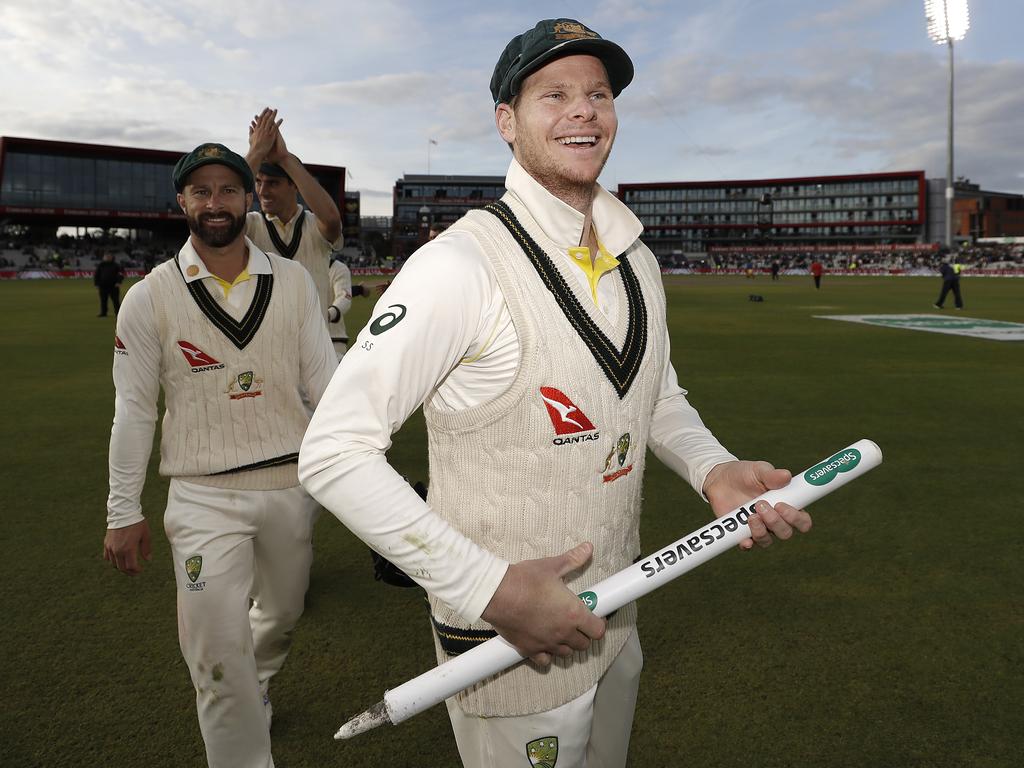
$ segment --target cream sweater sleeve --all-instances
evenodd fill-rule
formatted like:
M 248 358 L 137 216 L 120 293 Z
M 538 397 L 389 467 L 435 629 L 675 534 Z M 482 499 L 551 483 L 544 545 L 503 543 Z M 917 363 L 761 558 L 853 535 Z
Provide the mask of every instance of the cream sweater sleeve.
M 115 389 L 114 415 L 108 454 L 109 478 L 109 493 L 107 503 L 107 528 L 121 528 L 144 520 L 140 498 L 144 484 L 156 426 L 161 356 L 161 348 L 147 281 L 143 280 L 132 286 L 127 293 L 117 316 L 113 366 L 112 370 Z
M 736 457 L 727 451 L 704 424 L 698 412 L 686 399 L 686 391 L 679 386 L 677 374 L 669 359 L 669 339 L 666 325 L 665 332 L 666 363 L 662 373 L 659 394 L 655 402 L 648 442 L 649 446 L 659 460 L 683 478 L 687 480 L 697 493 L 703 495 L 703 486 L 708 474 L 716 465 L 730 461 L 736 461 Z

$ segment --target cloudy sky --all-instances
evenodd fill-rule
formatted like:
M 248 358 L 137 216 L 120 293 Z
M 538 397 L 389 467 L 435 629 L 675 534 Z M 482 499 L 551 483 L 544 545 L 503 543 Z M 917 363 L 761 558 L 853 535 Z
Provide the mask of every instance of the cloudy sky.
M 508 39 L 547 16 L 575 17 L 626 48 L 636 64 L 636 78 L 617 101 L 620 135 L 601 182 L 611 188 L 622 182 L 767 178 L 923 168 L 930 176 L 945 176 L 947 51 L 927 38 L 922 0 L 592 0 L 588 3 L 377 0 L 174 0 L 1 0 L 0 5 L 0 60 L 4 95 L 0 103 L 0 134 L 184 151 L 211 139 L 245 151 L 248 119 L 265 104 L 280 108 L 288 148 L 306 161 L 347 166 L 350 188 L 361 190 L 363 214 L 390 214 L 391 187 L 403 173 L 426 173 L 428 157 L 433 174 L 504 174 L 510 155 L 495 133 L 488 83 L 492 67 Z M 956 171 L 988 189 L 1024 192 L 1024 61 L 1020 43 L 1024 6 L 1020 0 L 971 0 L 971 29 L 956 49 Z

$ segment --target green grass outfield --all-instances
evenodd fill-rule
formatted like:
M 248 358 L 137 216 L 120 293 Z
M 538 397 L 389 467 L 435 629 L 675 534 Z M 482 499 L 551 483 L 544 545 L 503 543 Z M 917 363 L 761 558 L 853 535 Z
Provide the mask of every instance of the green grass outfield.
M 813 506 L 814 532 L 766 551 L 728 553 L 640 601 L 640 628 L 646 659 L 631 749 L 632 766 L 850 766 L 1019 766 L 1024 719 L 1021 462 L 1024 455 L 1024 345 L 813 319 L 814 314 L 930 312 L 940 284 L 937 278 L 827 278 L 816 292 L 810 278 L 668 277 L 672 358 L 692 401 L 721 440 L 739 455 L 799 470 L 864 436 L 877 441 L 886 456 L 883 466 Z M 167 488 L 153 466 L 143 501 L 156 537 L 154 558 L 140 578 L 128 579 L 102 561 L 107 451 L 113 396 L 110 374 L 113 320 L 96 318 L 95 291 L 88 281 L 0 282 L 0 389 L 2 668 L 0 704 L 0 764 L 7 766 L 203 766 L 190 682 L 177 648 L 174 579 L 160 520 Z M 275 758 L 278 766 L 454 766 L 459 762 L 443 707 L 340 744 L 331 740 L 336 727 L 433 663 L 427 616 L 421 596 L 373 582 L 368 551 L 329 514 L 318 523 L 311 590 L 290 659 L 273 685 Z M 645 554 L 703 524 L 709 512 L 695 494 L 651 458 L 642 537 Z M 1024 279 L 965 279 L 966 316 L 1024 322 Z M 411 479 L 425 476 L 423 421 L 417 415 L 397 438 L 390 459 Z M 356 299 L 349 327 L 360 328 L 371 310 L 368 300 Z

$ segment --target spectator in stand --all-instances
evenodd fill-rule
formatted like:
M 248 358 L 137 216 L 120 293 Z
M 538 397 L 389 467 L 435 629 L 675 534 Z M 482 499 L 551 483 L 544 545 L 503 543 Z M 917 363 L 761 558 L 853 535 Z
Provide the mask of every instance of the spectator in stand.
M 821 280 L 824 270 L 822 263 L 816 259 L 811 263 L 810 271 L 813 277 L 815 286 L 816 289 L 820 289 Z
M 114 259 L 112 251 L 105 251 L 99 264 L 94 272 L 94 285 L 98 288 L 100 303 L 100 313 L 96 316 L 105 318 L 108 314 L 108 301 L 113 303 L 115 317 L 120 307 L 120 286 L 123 280 L 123 276 L 120 265 Z

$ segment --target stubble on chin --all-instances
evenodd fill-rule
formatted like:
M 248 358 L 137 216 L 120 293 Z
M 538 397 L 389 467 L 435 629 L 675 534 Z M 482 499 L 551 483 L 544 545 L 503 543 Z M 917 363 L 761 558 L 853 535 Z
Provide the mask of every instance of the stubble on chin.
M 584 172 L 574 168 L 569 164 L 563 164 L 552 158 L 541 158 L 528 151 L 519 162 L 529 174 L 550 193 L 579 211 L 584 213 L 589 208 L 596 191 L 597 180 L 607 160 L 607 155 L 595 172 Z

